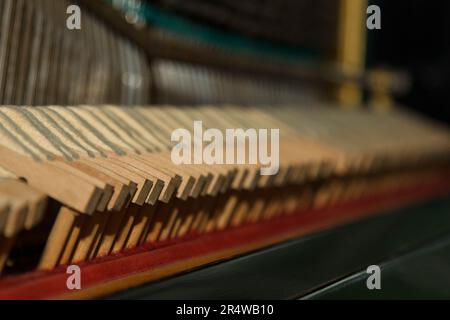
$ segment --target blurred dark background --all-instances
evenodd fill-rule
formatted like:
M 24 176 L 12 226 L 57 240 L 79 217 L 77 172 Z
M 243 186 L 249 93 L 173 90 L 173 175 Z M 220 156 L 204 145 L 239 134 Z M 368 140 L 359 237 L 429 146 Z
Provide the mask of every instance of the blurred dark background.
M 380 6 L 382 17 L 382 30 L 369 31 L 368 66 L 386 66 L 407 70 L 411 77 L 411 87 L 408 92 L 397 97 L 397 101 L 435 119 L 448 124 L 450 120 L 450 1 L 440 0 L 374 0 L 370 2 Z

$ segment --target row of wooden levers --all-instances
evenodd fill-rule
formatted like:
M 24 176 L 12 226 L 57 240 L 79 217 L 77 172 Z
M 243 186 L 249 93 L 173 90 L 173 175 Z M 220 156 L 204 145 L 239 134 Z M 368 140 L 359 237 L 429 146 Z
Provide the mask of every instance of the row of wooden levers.
M 223 106 L 176 107 L 170 106 L 122 107 L 107 105 L 103 106 L 45 107 L 0 107 L 0 271 L 14 270 L 15 264 L 13 252 L 35 233 L 45 233 L 33 236 L 44 241 L 35 268 L 50 269 L 62 264 L 85 261 L 131 249 L 147 243 L 154 243 L 216 232 L 245 224 L 261 222 L 310 209 L 320 208 L 384 192 L 390 192 L 416 184 L 437 181 L 447 175 L 450 156 L 450 135 L 448 129 L 404 111 L 378 112 L 367 110 L 342 111 L 332 106 L 303 106 L 255 107 Z M 241 164 L 175 164 L 170 157 L 175 143 L 170 139 L 175 129 L 184 128 L 191 132 L 194 141 L 193 123 L 200 120 L 204 130 L 213 128 L 223 132 L 227 129 L 279 129 L 279 169 L 276 175 L 261 175 L 261 162 Z M 54 215 L 48 214 L 48 202 L 59 205 Z M 245 145 L 235 145 L 236 154 L 249 151 Z

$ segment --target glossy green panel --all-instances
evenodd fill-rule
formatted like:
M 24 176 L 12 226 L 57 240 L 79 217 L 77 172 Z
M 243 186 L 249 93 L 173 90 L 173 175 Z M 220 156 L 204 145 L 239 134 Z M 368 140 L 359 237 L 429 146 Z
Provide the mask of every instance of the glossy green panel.
M 147 299 L 282 299 L 297 298 L 317 290 L 366 268 L 372 264 L 379 264 L 414 251 L 442 236 L 450 233 L 450 196 L 409 207 L 390 211 L 384 214 L 314 235 L 300 238 L 225 262 L 210 266 L 188 273 L 128 290 L 115 295 L 110 298 Z

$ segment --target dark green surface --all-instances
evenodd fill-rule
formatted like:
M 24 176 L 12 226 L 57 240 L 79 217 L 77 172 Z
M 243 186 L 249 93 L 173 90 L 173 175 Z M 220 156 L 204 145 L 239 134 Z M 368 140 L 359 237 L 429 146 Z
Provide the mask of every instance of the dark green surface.
M 381 271 L 380 281 L 381 285 L 381 290 L 368 290 L 366 282 L 370 275 L 364 270 L 358 273 L 320 290 L 304 298 L 309 299 L 450 299 L 450 234 L 434 242 L 408 254 L 384 263 L 380 265 Z
M 381 263 L 411 252 L 450 233 L 450 197 L 438 199 L 410 207 L 397 210 L 315 235 L 294 240 L 248 255 L 164 280 L 148 284 L 119 293 L 110 297 L 116 299 L 280 299 L 297 298 L 365 269 L 368 265 Z

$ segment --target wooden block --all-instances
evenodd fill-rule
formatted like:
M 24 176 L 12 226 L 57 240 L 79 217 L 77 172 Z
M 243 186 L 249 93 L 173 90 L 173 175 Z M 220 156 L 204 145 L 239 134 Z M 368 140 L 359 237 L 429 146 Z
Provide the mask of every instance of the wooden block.
M 83 179 L 76 176 L 62 169 L 53 166 L 45 162 L 38 162 L 32 159 L 14 152 L 0 145 L 0 167 L 12 172 L 16 175 L 26 180 L 28 184 L 69 206 L 81 212 L 90 214 L 94 212 L 102 195 L 102 190 Z M 73 190 L 77 190 L 76 194 Z

